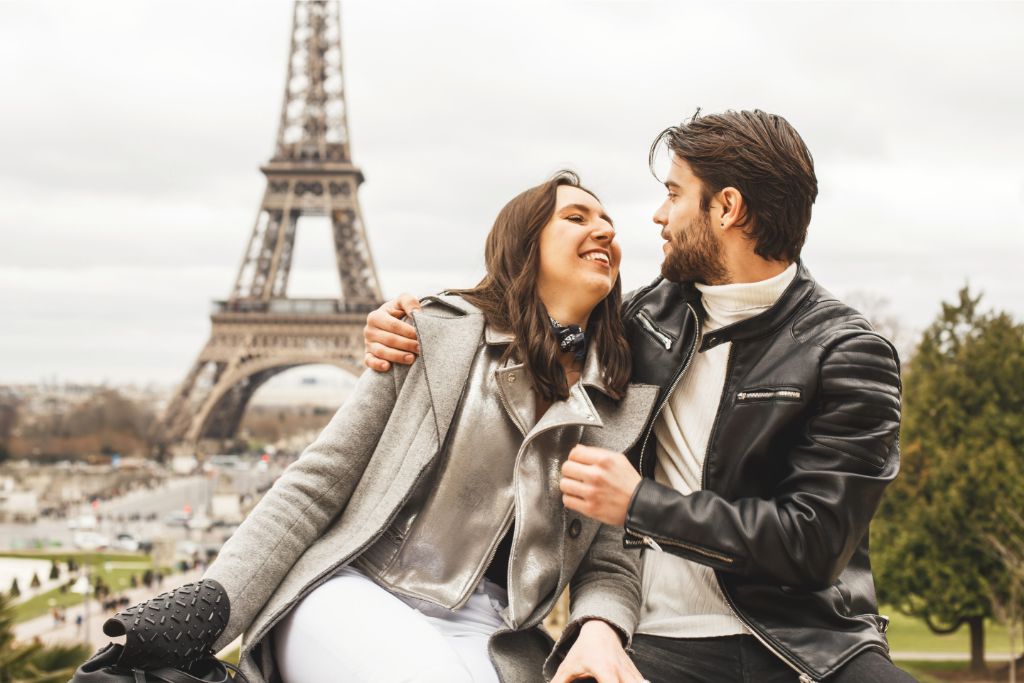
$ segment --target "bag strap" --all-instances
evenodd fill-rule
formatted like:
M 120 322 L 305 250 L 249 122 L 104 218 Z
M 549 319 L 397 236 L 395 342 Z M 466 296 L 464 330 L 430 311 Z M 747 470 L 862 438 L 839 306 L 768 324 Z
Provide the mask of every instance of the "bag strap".
M 147 683 L 146 676 L 150 676 L 166 683 L 211 683 L 174 668 L 164 667 L 162 668 L 146 671 L 138 669 L 133 669 L 133 673 L 135 678 L 135 683 Z M 221 660 L 220 664 L 233 673 L 235 678 L 245 683 L 249 683 L 247 679 L 237 666 Z M 231 679 L 229 676 L 224 683 L 229 683 Z

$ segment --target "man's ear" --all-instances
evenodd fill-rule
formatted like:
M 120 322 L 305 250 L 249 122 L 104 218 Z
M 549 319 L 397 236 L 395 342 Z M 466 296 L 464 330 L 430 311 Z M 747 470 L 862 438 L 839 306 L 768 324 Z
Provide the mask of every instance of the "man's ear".
M 715 198 L 722 207 L 722 213 L 719 218 L 717 227 L 724 229 L 733 227 L 746 228 L 749 215 L 748 206 L 743 196 L 738 189 L 728 186 L 717 192 Z

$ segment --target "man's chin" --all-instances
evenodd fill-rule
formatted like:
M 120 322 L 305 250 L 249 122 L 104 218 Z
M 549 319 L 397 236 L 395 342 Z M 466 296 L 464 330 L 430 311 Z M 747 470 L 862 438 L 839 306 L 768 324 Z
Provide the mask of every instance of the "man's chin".
M 692 281 L 693 277 L 687 277 L 687 274 L 683 272 L 676 265 L 672 263 L 670 259 L 666 258 L 661 265 L 661 276 L 668 281 L 678 283 L 683 282 Z

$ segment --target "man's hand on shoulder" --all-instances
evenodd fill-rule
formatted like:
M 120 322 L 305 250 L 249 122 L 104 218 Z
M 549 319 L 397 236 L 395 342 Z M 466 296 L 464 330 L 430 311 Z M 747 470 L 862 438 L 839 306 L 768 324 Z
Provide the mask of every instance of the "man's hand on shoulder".
M 411 366 L 420 350 L 415 327 L 400 319 L 421 308 L 419 301 L 413 296 L 403 293 L 396 298 L 385 303 L 368 315 L 364 333 L 365 354 L 364 365 L 373 371 L 386 372 L 390 367 L 392 362 Z
M 644 683 L 644 679 L 624 650 L 618 633 L 608 624 L 600 620 L 594 619 L 583 624 L 577 638 L 553 677 L 551 683 L 567 683 L 581 679 L 595 679 L 599 683 Z

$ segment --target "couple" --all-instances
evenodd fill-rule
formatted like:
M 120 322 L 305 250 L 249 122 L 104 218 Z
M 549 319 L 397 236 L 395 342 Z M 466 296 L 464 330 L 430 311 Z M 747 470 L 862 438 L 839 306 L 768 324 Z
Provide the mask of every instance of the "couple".
M 862 317 L 818 286 L 799 260 L 817 189 L 811 156 L 797 132 L 779 115 L 745 111 L 695 117 L 660 134 L 650 154 L 667 145 L 672 162 L 664 182 L 668 195 L 653 217 L 665 242 L 661 278 L 623 299 L 615 227 L 599 200 L 568 171 L 518 195 L 501 210 L 486 241 L 486 277 L 474 288 L 384 304 L 367 322 L 367 371 L 322 434 L 280 478 L 220 552 L 204 577 L 221 583 L 232 602 L 228 626 L 215 645 L 221 648 L 245 630 L 241 666 L 250 680 L 307 683 L 334 681 L 568 681 L 592 678 L 602 683 L 774 681 L 913 681 L 888 660 L 884 618 L 878 615 L 868 555 L 868 526 L 882 494 L 898 470 L 899 370 L 895 351 Z M 539 626 L 566 586 L 571 598 L 570 622 L 556 644 Z

